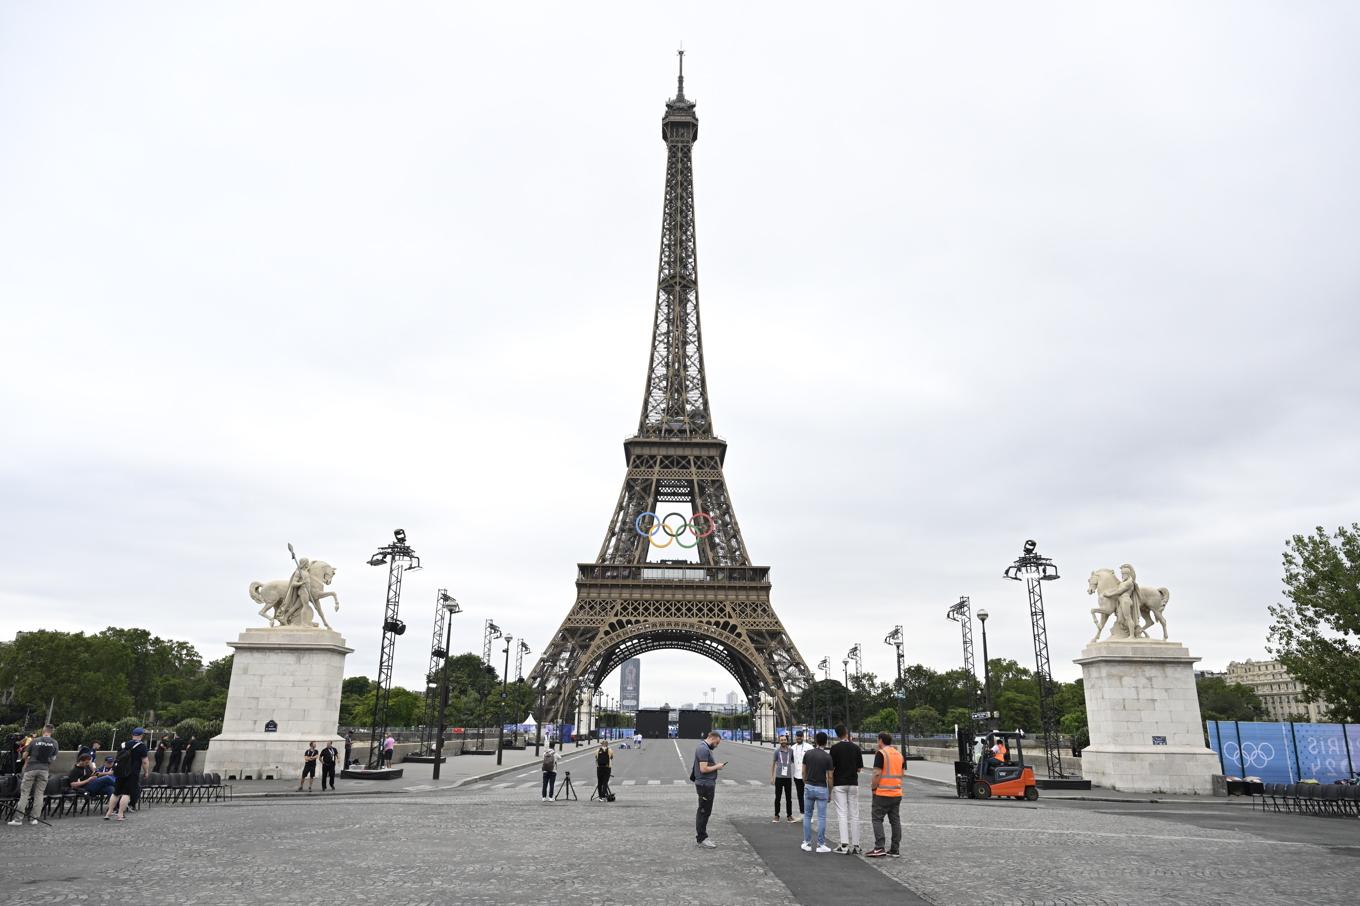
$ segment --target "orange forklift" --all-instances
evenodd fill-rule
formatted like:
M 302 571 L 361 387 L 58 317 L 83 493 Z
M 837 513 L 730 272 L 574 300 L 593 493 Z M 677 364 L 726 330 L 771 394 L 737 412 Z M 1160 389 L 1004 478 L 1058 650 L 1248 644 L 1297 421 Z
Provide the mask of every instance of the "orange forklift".
M 957 733 L 959 759 L 955 762 L 956 776 L 956 795 L 960 798 L 987 799 L 995 797 L 1034 801 L 1039 797 L 1033 769 L 1024 762 L 1022 741 L 1025 735 L 1023 731 L 991 731 L 982 736 L 975 737 L 969 728 L 958 728 Z M 991 749 L 999 741 L 1005 749 L 1005 762 L 999 762 L 992 756 Z

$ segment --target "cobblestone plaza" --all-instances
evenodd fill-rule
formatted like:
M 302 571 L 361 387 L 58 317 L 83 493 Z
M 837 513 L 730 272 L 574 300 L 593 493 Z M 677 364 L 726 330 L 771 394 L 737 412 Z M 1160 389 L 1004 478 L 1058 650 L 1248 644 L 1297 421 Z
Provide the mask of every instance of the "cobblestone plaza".
M 587 748 L 565 761 L 581 800 L 544 804 L 539 797 L 539 774 L 533 764 L 484 780 L 435 790 L 416 779 L 383 793 L 342 787 L 338 795 L 241 796 L 225 804 L 149 807 L 121 826 L 91 818 L 64 818 L 49 828 L 5 828 L 0 903 L 119 902 L 198 904 L 331 902 L 372 896 L 387 904 L 657 904 L 687 901 L 717 904 L 808 904 L 838 901 L 953 904 L 1342 903 L 1360 867 L 1360 834 L 1354 821 L 1251 812 L 1244 802 L 1212 799 L 1093 801 L 1047 797 L 1036 803 L 959 801 L 945 784 L 912 778 L 904 805 L 903 859 L 875 860 L 800 852 L 801 825 L 773 824 L 766 750 L 726 743 L 719 754 L 732 762 L 719 786 L 711 832 L 718 849 L 698 849 L 693 841 L 694 792 L 682 777 L 691 742 L 653 741 L 642 751 L 617 751 L 612 805 L 589 801 L 594 769 Z M 865 803 L 863 839 L 872 841 Z

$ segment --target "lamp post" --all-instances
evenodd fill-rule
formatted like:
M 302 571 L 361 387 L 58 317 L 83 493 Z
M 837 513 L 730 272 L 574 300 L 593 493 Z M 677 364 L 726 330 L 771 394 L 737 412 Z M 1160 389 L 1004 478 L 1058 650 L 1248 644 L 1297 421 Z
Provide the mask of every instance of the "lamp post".
M 440 779 L 443 743 L 446 726 L 446 715 L 449 693 L 449 654 L 451 643 L 452 619 L 446 619 L 446 635 L 444 648 L 445 654 L 441 672 L 437 726 L 434 748 L 434 759 L 432 779 L 436 780 Z M 462 611 L 456 599 L 444 592 L 440 593 L 440 603 L 448 618 Z
M 497 764 L 501 766 L 503 762 L 504 710 L 507 696 L 508 682 L 509 657 L 513 636 L 504 635 L 505 647 L 505 668 L 498 710 L 497 727 L 498 738 L 497 753 Z
M 996 714 L 991 684 L 986 625 L 989 615 L 987 609 L 978 609 L 977 614 L 982 630 L 984 685 L 987 711 L 989 715 L 987 725 L 989 730 L 995 730 L 997 726 L 996 718 L 991 716 Z

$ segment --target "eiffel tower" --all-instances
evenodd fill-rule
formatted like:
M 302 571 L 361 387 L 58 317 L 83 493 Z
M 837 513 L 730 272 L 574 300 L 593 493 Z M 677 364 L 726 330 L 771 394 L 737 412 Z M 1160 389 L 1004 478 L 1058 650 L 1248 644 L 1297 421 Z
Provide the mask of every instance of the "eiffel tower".
M 598 689 L 606 676 L 628 659 L 652 650 L 677 649 L 698 653 L 718 663 L 737 680 L 755 713 L 761 692 L 772 698 L 776 719 L 786 725 L 792 721 L 792 702 L 814 678 L 770 605 L 769 567 L 752 565 L 722 473 L 727 443 L 714 435 L 704 369 L 700 328 L 692 165 L 692 149 L 699 130 L 694 101 L 685 97 L 681 50 L 677 95 L 667 102 L 661 125 L 667 160 L 654 326 L 638 433 L 624 442 L 627 470 L 621 494 L 595 563 L 578 565 L 576 603 L 547 646 L 529 679 L 539 695 L 540 718 L 561 723 L 582 705 L 582 689 Z M 663 559 L 672 543 L 697 557 L 697 562 Z M 648 562 L 652 547 L 661 557 Z

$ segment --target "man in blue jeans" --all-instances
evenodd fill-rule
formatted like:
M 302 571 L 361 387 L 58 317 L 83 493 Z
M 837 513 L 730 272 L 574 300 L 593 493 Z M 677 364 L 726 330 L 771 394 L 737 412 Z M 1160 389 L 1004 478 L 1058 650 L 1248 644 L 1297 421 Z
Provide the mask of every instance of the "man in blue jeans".
M 698 796 L 698 806 L 696 812 L 696 845 L 714 849 L 716 845 L 707 835 L 707 823 L 712 811 L 719 771 L 726 766 L 726 762 L 718 762 L 712 752 L 720 744 L 721 736 L 715 731 L 710 731 L 704 740 L 697 746 L 692 764 L 691 776 Z
M 831 756 L 826 750 L 827 736 L 825 732 L 818 731 L 814 738 L 814 747 L 804 754 L 802 764 L 805 784 L 804 793 L 806 808 L 803 815 L 803 839 L 801 850 L 813 852 L 813 840 L 812 827 L 814 810 L 817 814 L 817 831 L 815 852 L 828 853 L 832 851 L 826 844 L 826 829 L 827 807 L 834 774 L 834 766 Z

